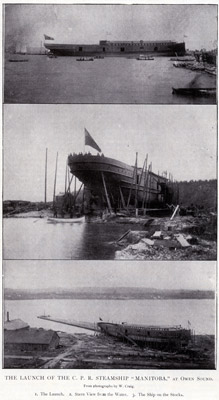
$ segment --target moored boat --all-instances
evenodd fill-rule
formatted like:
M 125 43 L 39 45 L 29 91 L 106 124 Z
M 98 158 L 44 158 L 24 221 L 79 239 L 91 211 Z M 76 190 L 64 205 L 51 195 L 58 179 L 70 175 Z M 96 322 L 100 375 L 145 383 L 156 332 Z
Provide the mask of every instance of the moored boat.
M 216 88 L 193 88 L 195 87 L 187 88 L 174 88 L 173 86 L 172 90 L 172 94 L 184 95 L 197 97 L 206 96 L 206 97 L 214 95 L 213 96 L 217 95 L 216 94 Z
M 66 218 L 52 217 L 48 217 L 47 221 L 53 223 L 81 223 L 85 222 L 85 217 L 83 216 L 84 217 L 72 218 Z
M 76 59 L 78 61 L 94 61 L 94 58 L 92 57 L 81 57 Z
M 27 62 L 30 60 L 26 59 L 9 59 L 9 62 Z
M 141 61 L 154 60 L 154 57 L 150 56 L 143 55 L 139 55 L 136 59 Z

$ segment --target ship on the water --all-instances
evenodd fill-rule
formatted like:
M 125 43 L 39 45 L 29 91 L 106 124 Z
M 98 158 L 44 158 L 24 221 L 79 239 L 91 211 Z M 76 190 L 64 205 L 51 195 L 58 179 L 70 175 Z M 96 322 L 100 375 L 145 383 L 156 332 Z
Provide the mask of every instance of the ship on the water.
M 100 40 L 98 44 L 63 44 L 53 43 L 53 38 L 46 36 L 45 39 L 50 38 L 44 42 L 45 48 L 52 54 L 59 56 L 92 56 L 96 55 L 109 56 L 124 56 L 146 54 L 151 54 L 159 56 L 185 56 L 185 43 L 183 42 L 179 43 L 174 41 L 169 40 L 155 41 L 116 41 Z
M 87 130 L 85 130 L 85 144 L 95 148 L 99 152 L 96 156 L 89 153 L 70 154 L 68 157 L 68 164 L 70 168 L 70 172 L 80 180 L 84 185 L 84 198 L 85 204 L 88 208 L 99 209 L 104 209 L 106 206 L 110 211 L 118 209 L 129 209 L 129 207 L 134 207 L 139 209 L 152 208 L 164 208 L 167 204 L 171 204 L 173 196 L 173 191 L 166 173 L 162 176 L 152 172 L 152 164 L 147 165 L 147 157 L 142 168 L 137 166 L 137 156 L 134 167 L 121 161 L 107 157 L 100 153 L 101 150 Z

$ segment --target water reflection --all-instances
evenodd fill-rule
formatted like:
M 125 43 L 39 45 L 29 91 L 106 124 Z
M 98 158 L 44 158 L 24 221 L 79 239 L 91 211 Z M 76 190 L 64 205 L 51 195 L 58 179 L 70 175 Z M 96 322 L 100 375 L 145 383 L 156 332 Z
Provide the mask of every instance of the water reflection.
M 58 223 L 56 224 L 48 223 L 46 219 L 31 219 L 12 218 L 8 219 L 4 219 L 3 224 L 4 239 L 3 250 L 5 259 L 75 259 L 88 260 L 97 259 L 101 260 L 108 259 L 114 259 L 114 256 L 116 248 L 113 242 L 118 239 L 121 235 L 129 229 L 130 225 L 110 224 L 102 224 L 90 223 L 72 224 Z M 135 229 L 133 224 L 131 228 Z

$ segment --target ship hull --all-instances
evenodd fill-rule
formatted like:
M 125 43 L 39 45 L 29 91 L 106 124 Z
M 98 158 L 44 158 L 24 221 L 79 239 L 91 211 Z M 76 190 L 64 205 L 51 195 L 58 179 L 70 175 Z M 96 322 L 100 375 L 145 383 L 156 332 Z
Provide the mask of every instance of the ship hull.
M 138 207 L 142 205 L 143 199 L 146 205 L 161 206 L 166 203 L 168 189 L 166 185 L 167 179 L 150 172 L 147 174 L 140 169 L 137 169 L 137 174 L 135 168 L 119 161 L 103 156 L 94 156 L 87 154 L 83 155 L 69 155 L 68 162 L 71 173 L 77 177 L 93 195 L 102 198 L 106 196 L 106 190 L 112 202 L 116 203 L 122 196 L 126 205 L 129 199 L 131 204 L 135 203 Z
M 187 346 L 191 340 L 191 332 L 189 329 L 185 329 L 181 327 L 143 326 L 138 325 L 118 324 L 101 322 L 97 324 L 103 333 L 121 340 L 126 340 L 143 346 L 160 347 L 169 347 L 173 349 Z
M 185 53 L 185 43 L 178 43 L 169 41 L 163 42 L 158 41 L 152 42 L 146 42 L 142 41 L 136 42 L 118 42 L 100 41 L 100 43 L 95 45 L 79 44 L 66 44 L 44 43 L 45 48 L 49 50 L 53 54 L 59 56 L 88 56 L 101 55 L 105 57 L 110 56 L 137 56 L 141 54 L 149 55 L 151 54 L 159 56 L 176 56 L 174 55 L 183 56 Z

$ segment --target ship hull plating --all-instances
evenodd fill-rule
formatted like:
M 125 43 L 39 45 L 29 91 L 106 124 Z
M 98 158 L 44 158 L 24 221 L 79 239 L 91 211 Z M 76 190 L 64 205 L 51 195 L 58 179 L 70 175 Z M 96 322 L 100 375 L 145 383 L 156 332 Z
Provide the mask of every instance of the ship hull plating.
M 174 55 L 183 56 L 185 53 L 185 43 L 180 43 L 169 41 L 159 41 L 149 42 L 143 41 L 135 42 L 131 41 L 127 42 L 120 42 L 100 41 L 99 44 L 92 45 L 82 44 L 58 44 L 45 42 L 44 45 L 52 54 L 59 56 L 92 56 L 96 55 L 109 56 L 137 56 L 141 54 L 164 56 L 176 56 Z
M 170 194 L 168 191 L 167 182 L 167 178 L 156 175 L 152 172 L 146 172 L 139 168 L 137 170 L 133 167 L 119 161 L 103 156 L 93 156 L 89 154 L 81 155 L 69 155 L 68 162 L 71 173 L 77 177 L 85 186 L 85 188 L 91 192 L 93 196 L 105 197 L 107 191 L 112 202 L 116 203 L 119 198 L 123 197 L 126 206 L 129 198 L 130 204 L 134 204 L 137 200 L 137 205 L 138 207 L 142 206 L 143 199 L 147 206 L 164 206 L 168 199 L 167 198 Z
M 97 324 L 103 333 L 121 340 L 126 340 L 134 344 L 138 344 L 142 346 L 161 347 L 169 347 L 173 349 L 177 348 L 181 348 L 187 346 L 191 340 L 191 332 L 189 329 L 185 329 L 180 326 L 176 327 L 148 326 L 132 325 L 100 322 Z

